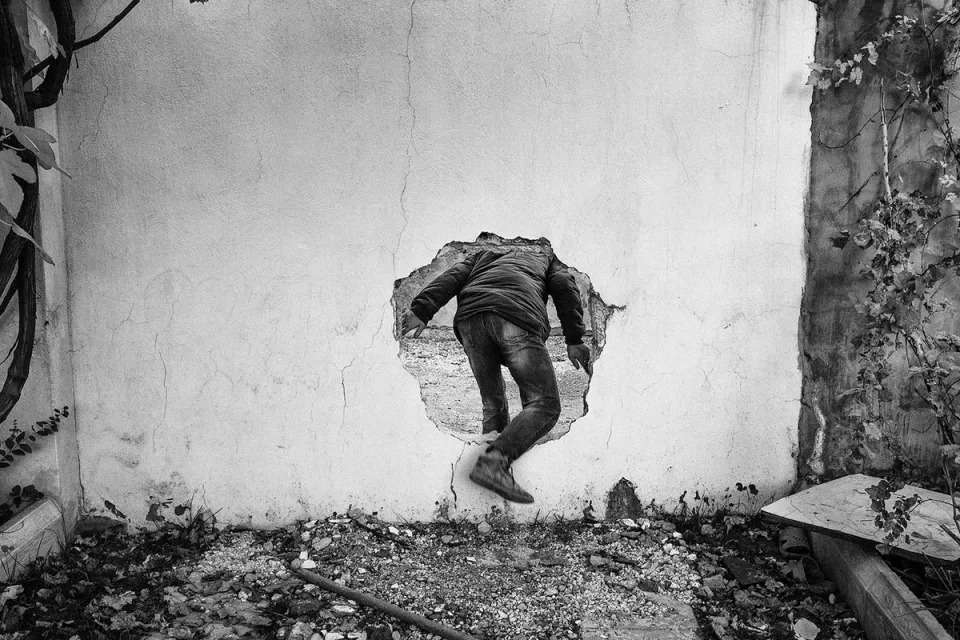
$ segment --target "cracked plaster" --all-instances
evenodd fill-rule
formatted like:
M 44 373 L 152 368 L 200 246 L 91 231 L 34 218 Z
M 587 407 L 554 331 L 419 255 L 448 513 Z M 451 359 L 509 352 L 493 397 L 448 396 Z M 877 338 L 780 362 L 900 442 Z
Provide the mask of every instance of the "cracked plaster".
M 585 4 L 484 2 L 474 5 L 415 0 L 405 5 L 334 2 L 271 3 L 251 0 L 240 10 L 226 3 L 148 3 L 101 43 L 84 50 L 61 106 L 62 163 L 75 177 L 63 183 L 71 278 L 70 307 L 83 481 L 89 507 L 107 498 L 136 519 L 146 513 L 145 497 L 158 490 L 202 494 L 222 520 L 267 525 L 359 505 L 389 517 L 431 518 L 443 504 L 451 515 L 477 516 L 502 503 L 469 483 L 465 473 L 480 449 L 438 432 L 425 415 L 416 381 L 403 371 L 389 326 L 392 283 L 431 259 L 436 246 L 488 230 L 505 237 L 548 237 L 562 259 L 588 273 L 607 302 L 629 310 L 611 317 L 604 355 L 591 384 L 590 411 L 565 438 L 539 446 L 516 464 L 516 474 L 539 499 L 533 510 L 509 507 L 515 517 L 578 512 L 589 502 L 604 504 L 606 493 L 622 476 L 636 484 L 640 499 L 670 500 L 685 490 L 718 491 L 736 481 L 755 482 L 769 496 L 792 484 L 798 408 L 797 318 L 802 281 L 804 162 L 809 136 L 809 92 L 803 85 L 815 31 L 815 7 L 806 0 L 645 4 L 608 0 Z M 102 7 L 80 7 L 80 25 L 119 6 L 109 0 Z

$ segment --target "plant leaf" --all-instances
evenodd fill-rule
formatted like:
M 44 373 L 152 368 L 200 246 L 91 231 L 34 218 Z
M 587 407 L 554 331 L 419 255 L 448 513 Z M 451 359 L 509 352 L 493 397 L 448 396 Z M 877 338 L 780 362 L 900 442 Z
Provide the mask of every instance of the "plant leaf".
M 0 127 L 11 129 L 17 125 L 14 113 L 8 105 L 2 101 L 0 101 Z
M 24 238 L 32 243 L 40 253 L 44 261 L 52 265 L 55 264 L 52 258 L 34 238 L 16 222 L 15 218 L 10 213 L 1 201 L 0 203 L 0 224 L 5 224 L 11 227 L 11 231 L 19 236 Z
M 42 40 L 44 46 L 41 51 L 36 51 L 37 55 L 43 59 L 49 56 L 56 57 L 62 53 L 62 48 L 57 41 L 51 30 L 43 20 L 35 13 L 31 13 L 31 22 Z
M 16 126 L 12 130 L 18 141 L 27 149 L 35 155 L 40 165 L 45 169 L 56 169 L 68 177 L 72 177 L 57 164 L 56 155 L 50 143 L 57 141 L 54 137 L 42 129 L 24 126 Z

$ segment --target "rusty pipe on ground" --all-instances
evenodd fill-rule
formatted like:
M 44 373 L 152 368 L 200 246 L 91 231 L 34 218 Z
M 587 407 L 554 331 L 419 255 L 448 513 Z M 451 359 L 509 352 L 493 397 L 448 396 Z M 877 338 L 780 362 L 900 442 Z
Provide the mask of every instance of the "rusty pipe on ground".
M 354 601 L 359 604 L 379 610 L 407 623 L 413 624 L 433 634 L 438 635 L 448 640 L 480 640 L 474 636 L 469 635 L 429 619 L 421 615 L 409 611 L 369 594 L 349 588 L 321 576 L 311 571 L 297 568 L 293 572 L 304 580 L 332 592 Z

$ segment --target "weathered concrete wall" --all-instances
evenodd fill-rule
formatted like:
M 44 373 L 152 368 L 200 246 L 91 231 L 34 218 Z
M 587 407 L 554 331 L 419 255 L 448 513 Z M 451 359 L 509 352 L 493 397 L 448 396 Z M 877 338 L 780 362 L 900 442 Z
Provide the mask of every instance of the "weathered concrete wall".
M 864 296 L 865 283 L 859 274 L 865 255 L 851 242 L 841 251 L 830 242 L 842 229 L 852 229 L 862 214 L 876 203 L 882 191 L 881 171 L 883 152 L 879 113 L 879 88 L 875 83 L 847 84 L 814 93 L 812 107 L 812 138 L 810 192 L 808 211 L 808 272 L 802 315 L 804 383 L 800 430 L 800 473 L 831 476 L 861 471 L 878 471 L 891 467 L 898 455 L 919 464 L 930 463 L 940 466 L 934 417 L 902 385 L 902 376 L 894 375 L 890 380 L 894 398 L 877 406 L 889 420 L 889 428 L 883 433 L 865 434 L 859 426 L 859 411 L 853 397 L 843 392 L 855 388 L 859 365 L 852 340 L 861 323 L 853 303 Z M 891 18 L 904 13 L 907 5 L 915 15 L 916 3 L 890 0 L 881 3 L 867 0 L 856 2 L 823 2 L 819 7 L 816 61 L 828 65 L 889 28 Z M 928 190 L 937 178 L 935 164 L 917 161 L 934 142 L 935 126 L 914 114 L 896 126 L 890 169 L 894 188 L 907 192 L 918 188 Z M 886 99 L 890 115 L 903 97 L 889 91 Z M 942 6 L 942 2 L 925 3 L 926 7 Z
M 431 261 L 440 246 L 488 231 L 507 237 L 548 238 L 561 258 L 589 275 L 607 303 L 627 307 L 611 319 L 604 353 L 591 384 L 589 413 L 563 439 L 538 447 L 516 464 L 516 474 L 539 499 L 534 509 L 511 509 L 521 518 L 551 512 L 575 514 L 590 500 L 599 507 L 621 476 L 634 481 L 643 500 L 675 498 L 686 489 L 718 494 L 735 481 L 757 482 L 765 496 L 786 490 L 794 479 L 799 390 L 797 321 L 803 278 L 803 202 L 807 181 L 810 91 L 804 84 L 815 33 L 815 8 L 808 0 L 554 3 L 540 2 L 251 2 L 146 3 L 117 32 L 84 52 L 61 108 L 64 160 L 75 178 L 65 183 L 82 476 L 89 506 L 108 498 L 133 517 L 143 517 L 148 495 L 184 497 L 195 491 L 226 520 L 271 523 L 358 504 L 389 517 L 431 518 L 438 507 L 470 515 L 500 504 L 465 478 L 479 450 L 437 430 L 427 419 L 416 382 L 400 365 L 390 302 L 394 280 Z M 89 33 L 121 5 L 113 0 L 84 8 L 79 22 Z

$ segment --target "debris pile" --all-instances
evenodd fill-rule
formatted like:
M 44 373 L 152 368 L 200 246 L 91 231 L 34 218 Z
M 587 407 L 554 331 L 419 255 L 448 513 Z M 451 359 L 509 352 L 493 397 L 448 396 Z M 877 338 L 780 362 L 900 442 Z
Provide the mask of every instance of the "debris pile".
M 807 574 L 799 576 L 796 561 L 779 557 L 769 526 L 757 521 L 725 527 L 719 517 L 711 524 L 672 522 L 662 517 L 601 523 L 563 521 L 520 526 L 495 513 L 479 525 L 465 522 L 391 524 L 355 509 L 346 514 L 302 522 L 271 531 L 225 529 L 198 546 L 185 546 L 171 533 L 129 535 L 117 529 L 79 538 L 66 553 L 42 566 L 0 595 L 0 638 L 228 638 L 275 638 L 283 640 L 423 640 L 439 637 L 302 580 L 296 573 L 305 569 L 480 639 L 557 640 L 595 637 L 596 620 L 609 625 L 685 614 L 708 635 L 720 638 L 803 638 L 816 626 L 818 640 L 861 638 L 858 625 L 806 562 Z

